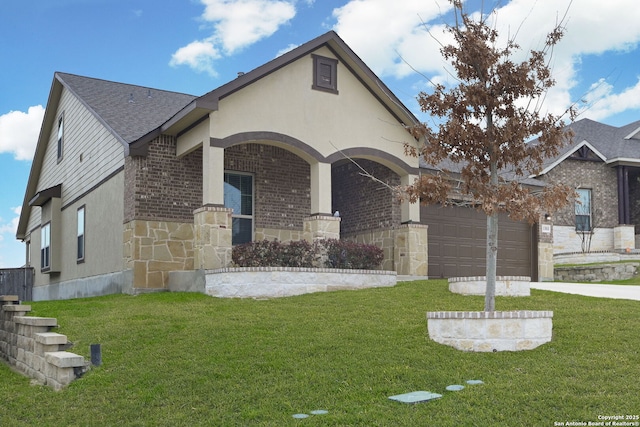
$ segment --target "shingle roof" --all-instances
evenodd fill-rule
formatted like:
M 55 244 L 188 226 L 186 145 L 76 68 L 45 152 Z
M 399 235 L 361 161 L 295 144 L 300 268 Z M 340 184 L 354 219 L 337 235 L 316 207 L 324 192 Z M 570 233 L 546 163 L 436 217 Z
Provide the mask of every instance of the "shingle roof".
M 63 73 L 56 73 L 57 78 L 84 103 L 86 107 L 93 111 L 97 118 L 101 121 L 126 143 L 130 143 L 136 140 L 159 127 L 185 106 L 196 98 L 196 96 L 121 83 Z
M 640 120 L 621 127 L 616 127 L 597 122 L 589 119 L 582 119 L 568 126 L 575 134 L 571 144 L 563 148 L 558 158 L 569 152 L 574 151 L 576 147 L 586 141 L 610 161 L 617 158 L 638 159 L 640 162 L 640 140 L 636 139 L 626 139 L 629 135 L 640 127 Z

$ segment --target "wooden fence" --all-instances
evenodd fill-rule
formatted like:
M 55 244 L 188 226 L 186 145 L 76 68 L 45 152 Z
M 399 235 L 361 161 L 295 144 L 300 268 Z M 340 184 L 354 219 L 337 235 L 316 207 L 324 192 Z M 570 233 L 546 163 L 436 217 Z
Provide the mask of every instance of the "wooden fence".
M 32 301 L 32 294 L 34 274 L 33 268 L 11 268 L 9 269 L 0 269 L 0 295 L 17 295 L 21 301 Z

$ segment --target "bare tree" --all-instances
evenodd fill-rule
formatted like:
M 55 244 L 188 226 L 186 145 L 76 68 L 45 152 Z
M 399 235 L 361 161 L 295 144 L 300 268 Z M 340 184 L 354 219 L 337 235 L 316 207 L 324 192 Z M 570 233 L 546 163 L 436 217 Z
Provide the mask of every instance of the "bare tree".
M 422 175 L 414 184 L 405 189 L 412 202 L 449 204 L 454 197 L 482 210 L 487 215 L 486 279 L 485 311 L 495 311 L 495 289 L 498 242 L 498 212 L 507 212 L 512 219 L 537 222 L 543 212 L 552 212 L 566 204 L 573 194 L 573 188 L 565 185 L 550 185 L 536 192 L 521 182 L 540 171 L 543 162 L 546 158 L 557 155 L 561 147 L 571 139 L 572 133 L 566 131 L 562 117 L 540 111 L 546 94 L 555 83 L 548 62 L 554 46 L 562 39 L 564 28 L 561 20 L 547 36 L 544 46 L 539 50 L 532 50 L 524 61 L 517 63 L 513 60 L 514 53 L 521 48 L 510 38 L 503 47 L 497 46 L 498 32 L 489 26 L 485 14 L 475 19 L 463 9 L 463 0 L 449 0 L 454 7 L 455 23 L 447 28 L 456 42 L 441 48 L 442 56 L 452 64 L 458 83 L 455 87 L 447 88 L 441 84 L 434 84 L 433 93 L 422 92 L 417 96 L 422 111 L 443 120 L 435 129 L 424 123 L 413 128 L 414 136 L 424 142 L 419 148 L 406 145 L 407 153 L 422 157 L 430 165 L 450 164 L 449 168 L 442 167 L 440 173 Z M 573 119 L 573 109 L 569 108 L 566 113 Z M 538 136 L 535 145 L 526 142 Z

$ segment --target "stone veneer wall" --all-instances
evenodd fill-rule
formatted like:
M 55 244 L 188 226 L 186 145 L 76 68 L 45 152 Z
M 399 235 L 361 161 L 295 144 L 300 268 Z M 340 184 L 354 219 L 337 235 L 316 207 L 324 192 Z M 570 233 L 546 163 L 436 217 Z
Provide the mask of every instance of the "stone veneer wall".
M 607 264 L 583 266 L 577 266 L 565 267 L 559 266 L 555 268 L 555 280 L 566 282 L 596 282 L 618 280 L 626 280 L 635 277 L 638 273 L 638 269 L 640 262 L 630 262 L 619 264 Z
M 367 244 L 372 244 L 382 248 L 384 256 L 382 266 L 383 270 L 396 271 L 398 275 L 428 276 L 428 226 L 420 224 L 403 224 L 398 227 L 374 230 L 369 230 L 340 236 L 344 239 Z
M 576 233 L 575 226 L 564 226 L 554 225 L 553 229 L 554 235 L 554 241 L 553 246 L 555 254 L 571 252 L 582 252 L 582 243 L 581 236 Z M 591 239 L 590 251 L 594 252 L 603 251 L 609 251 L 614 249 L 614 228 L 598 228 L 593 231 Z
M 168 287 L 169 271 L 186 270 L 192 270 L 194 266 L 194 224 L 168 221 L 156 221 L 134 220 L 124 224 L 123 238 L 124 246 L 124 268 L 133 270 L 133 287 L 137 289 L 151 288 L 156 289 L 163 289 Z
M 369 230 L 358 233 L 354 233 L 340 236 L 344 239 L 359 243 L 375 245 L 383 249 L 383 255 L 382 270 L 394 271 L 395 269 L 394 255 L 395 233 L 395 229 L 391 228 L 385 228 L 387 229 Z
M 67 336 L 49 331 L 53 328 L 58 326 L 55 318 L 32 317 L 25 314 L 31 311 L 31 306 L 19 304 L 18 296 L 0 296 L 0 356 L 19 371 L 43 384 L 59 390 L 84 374 L 88 369 L 88 364 L 82 356 L 64 350 L 68 345 Z

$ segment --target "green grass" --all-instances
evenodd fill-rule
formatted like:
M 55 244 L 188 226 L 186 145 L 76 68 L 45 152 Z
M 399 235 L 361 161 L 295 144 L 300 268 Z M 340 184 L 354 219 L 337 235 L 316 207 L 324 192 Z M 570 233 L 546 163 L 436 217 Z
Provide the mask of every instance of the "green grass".
M 33 315 L 57 317 L 61 332 L 76 344 L 72 351 L 88 357 L 90 343 L 102 343 L 103 363 L 60 392 L 30 384 L 30 380 L 0 365 L 0 425 L 5 426 L 468 426 L 552 426 L 554 422 L 597 421 L 597 415 L 640 414 L 640 302 L 600 299 L 533 290 L 529 298 L 496 298 L 499 310 L 533 309 L 554 310 L 554 341 L 527 352 L 464 353 L 428 340 L 425 311 L 448 310 L 482 310 L 484 297 L 467 297 L 448 293 L 446 281 L 400 283 L 394 288 L 322 293 L 264 301 L 217 299 L 198 294 L 168 293 L 133 296 L 120 295 L 88 299 L 33 303 Z M 388 400 L 388 396 L 424 389 L 445 395 L 438 401 L 409 405 Z M 482 379 L 485 385 L 468 386 L 460 392 L 445 392 L 446 385 L 461 384 L 470 379 Z M 298 421 L 291 416 L 297 413 L 305 413 L 322 408 L 330 412 Z

